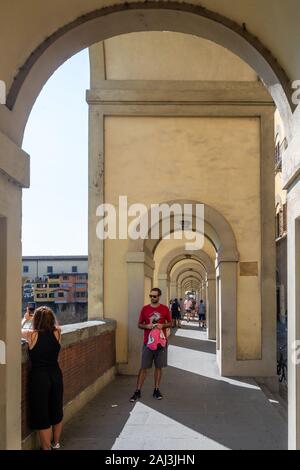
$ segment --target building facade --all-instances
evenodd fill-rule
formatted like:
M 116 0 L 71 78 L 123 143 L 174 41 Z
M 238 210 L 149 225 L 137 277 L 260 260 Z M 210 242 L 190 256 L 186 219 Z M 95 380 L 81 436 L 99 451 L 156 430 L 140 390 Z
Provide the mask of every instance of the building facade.
M 66 273 L 64 274 L 53 274 L 36 279 L 33 284 L 34 288 L 34 301 L 38 304 L 49 302 L 53 302 L 56 304 L 78 303 L 76 302 L 86 303 L 88 299 L 88 273 L 80 273 L 76 274 L 72 273 Z
M 47 305 L 51 307 L 56 314 L 60 324 L 73 323 L 84 321 L 87 319 L 88 289 L 88 258 L 84 256 L 36 257 L 23 257 L 22 264 L 22 276 L 23 280 L 22 295 L 22 312 L 26 309 L 28 302 L 35 302 L 36 306 Z
M 48 256 L 22 256 L 22 275 L 23 281 L 36 278 L 50 275 L 54 273 L 56 274 L 69 273 L 88 273 L 88 257 L 86 256 Z

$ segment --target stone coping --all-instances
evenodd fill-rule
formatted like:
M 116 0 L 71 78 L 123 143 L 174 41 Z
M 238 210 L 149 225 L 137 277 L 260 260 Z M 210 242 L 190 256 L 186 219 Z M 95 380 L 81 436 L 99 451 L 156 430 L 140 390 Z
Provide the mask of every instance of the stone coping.
M 116 321 L 109 319 L 105 319 L 101 320 L 95 320 L 84 322 L 72 324 L 64 325 L 62 327 L 62 349 L 72 344 L 80 342 L 92 337 L 98 336 L 107 332 L 116 330 Z M 22 343 L 22 363 L 26 363 L 28 360 L 27 347 L 27 343 Z

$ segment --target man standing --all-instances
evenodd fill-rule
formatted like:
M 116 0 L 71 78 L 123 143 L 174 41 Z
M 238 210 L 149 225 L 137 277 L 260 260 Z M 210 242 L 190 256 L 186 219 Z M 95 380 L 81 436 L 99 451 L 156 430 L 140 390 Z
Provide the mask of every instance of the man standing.
M 141 368 L 138 375 L 136 390 L 130 399 L 131 402 L 134 402 L 141 397 L 141 390 L 147 373 L 147 369 L 152 368 L 153 361 L 155 366 L 154 379 L 154 386 L 153 397 L 161 401 L 163 397 L 159 389 L 162 373 L 162 368 L 167 366 L 167 346 L 154 350 L 147 347 L 148 339 L 150 331 L 155 328 L 162 330 L 167 340 L 166 329 L 171 327 L 172 321 L 168 306 L 159 303 L 161 292 L 160 288 L 153 288 L 150 293 L 150 304 L 143 307 L 140 314 L 138 325 L 139 328 L 144 330 L 144 342 L 142 351 Z

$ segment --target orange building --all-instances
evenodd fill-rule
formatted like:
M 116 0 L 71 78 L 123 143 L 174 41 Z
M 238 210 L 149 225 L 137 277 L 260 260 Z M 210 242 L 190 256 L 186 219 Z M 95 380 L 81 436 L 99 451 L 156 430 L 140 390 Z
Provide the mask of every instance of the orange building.
M 34 282 L 34 301 L 37 303 L 54 302 L 55 304 L 68 303 L 87 303 L 88 297 L 88 273 L 70 273 L 54 274 L 55 273 L 39 278 Z

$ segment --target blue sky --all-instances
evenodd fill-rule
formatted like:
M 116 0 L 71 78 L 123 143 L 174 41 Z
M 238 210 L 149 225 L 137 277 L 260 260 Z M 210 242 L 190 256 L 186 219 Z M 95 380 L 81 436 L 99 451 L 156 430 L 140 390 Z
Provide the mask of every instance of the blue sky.
M 58 69 L 45 85 L 36 102 L 27 124 L 22 148 L 31 156 L 31 187 L 23 191 L 23 220 L 22 233 L 23 255 L 64 255 L 87 254 L 88 246 L 87 236 L 88 208 L 88 106 L 85 100 L 85 92 L 89 87 L 89 67 L 88 50 L 84 50 L 70 59 Z

